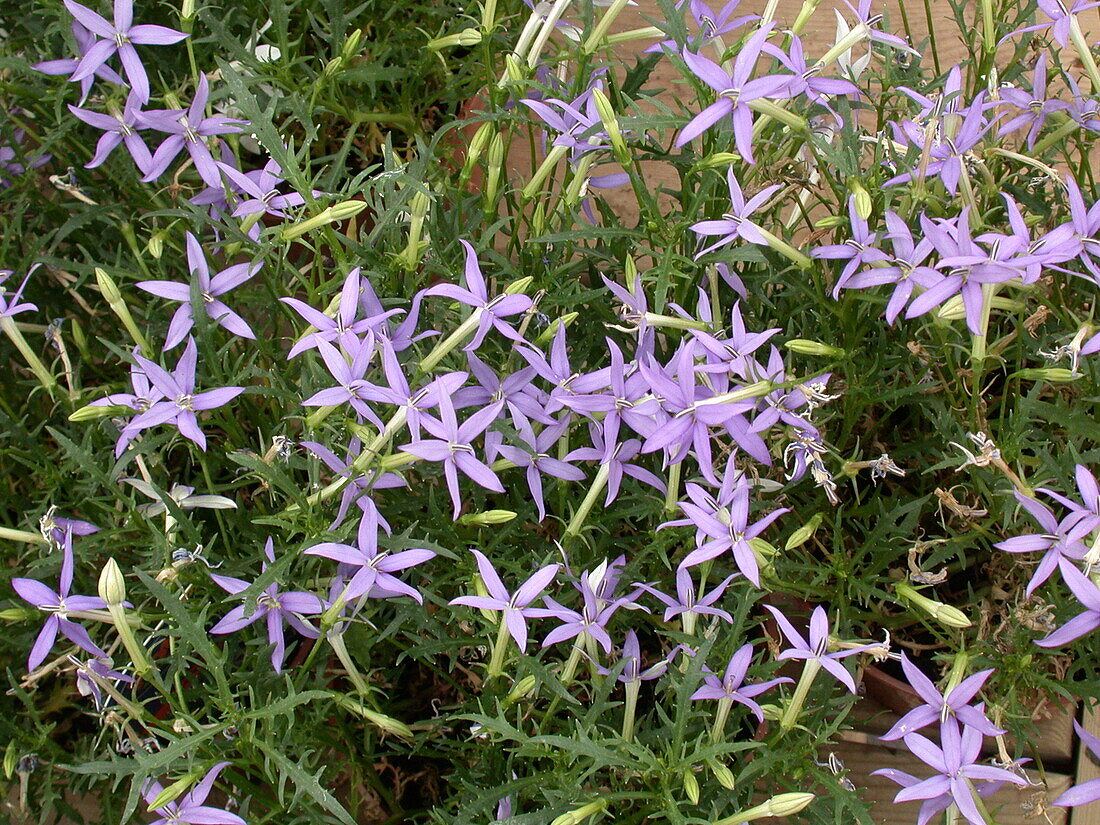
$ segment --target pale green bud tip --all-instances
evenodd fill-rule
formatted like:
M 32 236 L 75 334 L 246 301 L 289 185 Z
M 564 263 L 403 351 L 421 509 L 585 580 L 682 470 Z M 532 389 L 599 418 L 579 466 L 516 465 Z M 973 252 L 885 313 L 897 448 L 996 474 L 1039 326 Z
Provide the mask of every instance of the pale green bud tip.
M 793 352 L 806 355 L 839 358 L 845 356 L 845 350 L 819 342 L 807 339 L 793 339 L 785 342 L 785 347 Z
M 153 235 L 149 240 L 146 247 L 146 250 L 152 258 L 159 260 L 163 252 L 163 238 L 159 233 Z
M 578 825 L 589 817 L 604 810 L 607 804 L 605 800 L 600 800 L 585 805 L 572 811 L 561 815 L 554 820 L 552 825 Z
M 728 790 L 734 790 L 736 785 L 735 777 L 730 769 L 724 765 L 716 762 L 710 764 L 711 770 L 716 779 L 722 787 Z
M 130 411 L 130 408 L 122 405 L 115 405 L 111 406 L 90 404 L 75 411 L 68 416 L 68 420 L 74 422 L 93 420 L 108 417 Z
M 349 60 L 357 54 L 362 35 L 362 30 L 356 29 L 348 37 L 341 51 L 341 56 L 345 61 Z
M 528 675 L 518 681 L 513 687 L 505 699 L 505 705 L 511 705 L 531 694 L 537 688 L 537 679 L 532 675 Z
M 190 21 L 195 17 L 195 4 L 194 0 L 183 0 L 180 13 L 181 20 Z
M 110 304 L 115 304 L 121 301 L 121 294 L 116 283 L 106 271 L 100 268 L 95 268 L 95 276 L 101 292 L 104 298 Z
M 486 526 L 506 523 L 514 519 L 517 515 L 515 512 L 507 510 L 492 510 L 479 513 L 466 514 L 460 517 L 459 523 L 466 525 L 479 526 Z
M 192 774 L 188 774 L 165 788 L 149 803 L 148 810 L 151 812 L 162 808 L 182 796 L 192 785 L 197 777 Z
M 716 152 L 699 161 L 695 165 L 697 169 L 702 169 L 724 167 L 728 166 L 741 160 L 741 156 L 735 153 L 727 152 Z
M 478 28 L 469 27 L 458 33 L 434 39 L 428 43 L 428 49 L 437 51 L 445 48 L 460 47 L 470 47 L 479 44 L 482 40 L 483 34 Z
M 868 219 L 872 210 L 872 202 L 870 194 L 860 181 L 856 180 L 852 180 L 849 184 L 849 189 L 854 197 L 857 215 L 864 220 Z
M 803 792 L 793 792 L 778 795 L 768 800 L 766 804 L 771 810 L 771 816 L 781 817 L 794 815 L 800 812 L 814 800 L 815 794 Z
M 693 772 L 689 771 L 685 771 L 683 775 L 683 785 L 685 793 L 689 800 L 693 804 L 698 804 L 700 799 L 700 793 L 699 784 Z
M 516 294 L 525 293 L 533 281 L 533 276 L 526 276 L 509 284 L 504 291 L 507 294 Z
M 1017 371 L 1013 377 L 1017 377 L 1025 380 L 1044 381 L 1052 383 L 1066 383 L 1074 381 L 1082 377 L 1081 374 L 1065 368 L 1029 368 Z
M 791 535 L 785 545 L 785 550 L 790 550 L 799 547 L 812 537 L 820 525 L 823 519 L 823 513 L 817 513 L 803 525 L 795 530 Z
M 119 605 L 126 600 L 126 590 L 123 575 L 116 561 L 111 557 L 102 569 L 98 584 L 98 594 L 110 607 Z
M 25 610 L 20 608 L 11 608 L 0 610 L 0 621 L 11 622 L 17 622 L 31 619 L 38 615 L 36 611 Z

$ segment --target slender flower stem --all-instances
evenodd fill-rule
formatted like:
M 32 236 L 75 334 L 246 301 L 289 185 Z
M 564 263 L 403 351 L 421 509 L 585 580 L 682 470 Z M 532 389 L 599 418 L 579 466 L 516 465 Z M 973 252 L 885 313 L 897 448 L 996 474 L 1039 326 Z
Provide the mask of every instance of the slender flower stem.
M 780 719 L 780 733 L 785 732 L 795 725 L 797 721 L 814 680 L 821 667 L 820 663 L 815 659 L 806 659 L 803 670 L 792 696 Z
M 1092 91 L 1094 95 L 1100 93 L 1100 73 L 1086 38 L 1082 30 L 1076 14 L 1071 14 L 1069 34 L 1071 40 L 1081 59 L 1092 85 Z
M 153 668 L 145 650 L 137 640 L 125 609 L 121 604 L 107 606 L 117 632 L 133 663 L 135 672 L 139 676 L 146 676 Z
M 711 734 L 711 739 L 712 743 L 716 744 L 722 741 L 724 734 L 724 728 L 733 703 L 732 699 L 728 697 L 722 697 L 719 701 L 714 721 L 712 725 Z
M 559 680 L 563 687 L 568 686 L 572 681 L 580 661 L 583 649 L 583 639 L 588 633 L 583 631 L 575 640 L 569 657 L 565 664 L 559 677 Z
M 592 54 L 600 46 L 611 25 L 625 7 L 631 0 L 614 0 L 604 13 L 601 19 L 583 45 L 583 51 L 585 55 Z
M 601 465 L 585 497 L 582 501 L 566 529 L 564 533 L 565 537 L 574 537 L 579 535 L 585 520 L 605 487 L 609 476 L 610 465 L 606 463 Z
M 496 639 L 493 645 L 491 656 L 486 675 L 488 679 L 496 678 L 502 674 L 505 657 L 510 635 L 507 625 L 502 616 L 499 621 Z
M 44 545 L 49 545 L 49 541 L 44 537 L 38 533 L 10 528 L 0 527 L 0 540 L 5 540 L 35 544 Z
M 625 689 L 626 695 L 625 701 L 622 734 L 623 739 L 628 743 L 633 742 L 633 736 L 635 723 L 636 707 L 640 689 L 640 681 L 635 680 L 626 683 Z
M 665 499 L 665 511 L 669 513 L 674 512 L 677 507 L 677 501 L 679 496 L 683 461 L 674 464 L 669 467 L 667 489 Z
M 16 325 L 12 318 L 5 316 L 0 318 L 0 327 L 12 342 L 22 355 L 39 382 L 52 398 L 58 386 L 56 379 L 30 346 Z
M 554 170 L 560 161 L 564 158 L 568 150 L 565 146 L 553 146 L 547 153 L 545 158 L 535 172 L 531 179 L 524 187 L 521 193 L 524 198 L 530 199 L 539 191 L 542 185 Z
M 769 247 L 788 258 L 803 270 L 811 268 L 812 262 L 810 258 L 785 241 L 784 241 L 765 229 L 757 227 L 758 231 L 767 240 Z
M 469 317 L 464 321 L 449 335 L 434 348 L 420 363 L 418 368 L 421 375 L 430 373 L 441 360 L 477 329 L 483 309 L 476 307 Z
M 332 648 L 336 654 L 356 689 L 363 695 L 369 694 L 369 687 L 366 681 L 357 668 L 347 649 L 342 633 L 329 633 L 327 637 Z
M 541 53 L 560 18 L 571 0 L 555 0 L 543 21 L 542 26 L 532 45 L 527 57 L 528 68 L 534 69 L 538 63 Z
M 1069 118 L 1060 126 L 1035 143 L 1031 151 L 1036 155 L 1041 155 L 1052 146 L 1069 136 L 1079 131 L 1081 127 L 1075 120 Z M 1030 163 L 1037 164 L 1038 162 L 1031 158 L 1025 158 Z

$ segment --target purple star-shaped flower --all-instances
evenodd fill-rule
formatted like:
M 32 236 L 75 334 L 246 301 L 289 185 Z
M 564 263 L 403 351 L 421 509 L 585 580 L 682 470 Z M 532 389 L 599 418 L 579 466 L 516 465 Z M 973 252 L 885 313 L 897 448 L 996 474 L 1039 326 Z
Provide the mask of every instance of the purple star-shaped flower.
M 301 591 L 290 591 L 280 592 L 277 582 L 272 582 L 256 599 L 250 615 L 246 616 L 246 605 L 242 604 L 232 608 L 209 632 L 213 634 L 227 634 L 236 632 L 262 619 L 266 622 L 269 643 L 274 645 L 271 655 L 271 662 L 276 673 L 281 673 L 285 654 L 284 624 L 288 624 L 305 638 L 318 638 L 319 632 L 303 620 L 303 616 L 317 615 L 324 609 L 321 599 L 314 594 Z M 228 593 L 235 595 L 247 589 L 251 583 L 236 578 L 215 574 L 210 575 L 216 584 Z M 269 563 L 275 563 L 272 537 L 268 537 L 263 551 Z M 261 565 L 261 572 L 267 568 L 266 562 Z
M 677 596 L 673 597 L 649 585 L 637 585 L 643 590 L 654 596 L 666 606 L 663 621 L 667 623 L 676 617 L 686 614 L 698 616 L 703 615 L 715 616 L 731 624 L 734 618 L 726 611 L 713 606 L 725 592 L 731 582 L 736 578 L 736 574 L 729 576 L 705 595 L 697 596 L 698 589 L 692 579 L 688 568 L 682 565 L 677 570 L 675 579 Z
M 358 341 L 350 353 L 350 363 L 340 351 L 324 340 L 317 341 L 317 348 L 332 378 L 337 382 L 337 386 L 320 390 L 301 402 L 303 406 L 335 406 L 347 403 L 360 415 L 381 431 L 386 427 L 366 402 L 369 383 L 364 377 L 369 368 L 375 351 L 374 336 L 369 332 L 364 340 Z
M 186 244 L 189 272 L 196 277 L 200 300 L 205 311 L 213 321 L 234 335 L 253 340 L 256 336 L 247 322 L 220 300 L 221 296 L 252 278 L 260 270 L 262 263 L 250 264 L 242 263 L 232 265 L 211 277 L 206 257 L 198 241 L 192 233 L 186 232 Z M 182 303 L 173 316 L 167 333 L 164 347 L 165 351 L 173 349 L 187 337 L 194 325 L 191 301 L 191 285 L 172 281 L 151 280 L 138 282 L 136 286 L 154 295 Z
M 72 75 L 76 71 L 80 61 L 97 41 L 96 36 L 75 19 L 70 25 L 80 58 L 70 59 L 60 59 L 41 62 L 32 66 L 35 70 L 48 75 Z M 109 66 L 101 64 L 94 72 L 81 80 L 81 104 L 86 100 L 96 77 L 117 85 L 125 85 L 123 78 Z
M 856 693 L 856 685 L 851 675 L 838 660 L 850 656 L 863 652 L 873 646 L 869 645 L 848 650 L 828 652 L 829 640 L 829 621 L 824 608 L 820 605 L 815 608 L 811 616 L 809 626 L 809 641 L 804 637 L 778 609 L 770 605 L 765 605 L 792 646 L 779 654 L 778 659 L 813 660 L 848 688 L 851 693 Z
M 464 276 L 467 289 L 451 284 L 439 284 L 424 291 L 424 296 L 443 296 L 475 308 L 478 320 L 477 328 L 473 338 L 465 348 L 468 352 L 478 349 L 491 327 L 495 329 L 504 336 L 516 342 L 525 343 L 524 339 L 504 319 L 524 312 L 530 308 L 532 302 L 528 296 L 520 294 L 502 294 L 490 300 L 485 281 L 478 262 L 475 250 L 469 242 L 460 240 L 466 254 Z
M 1018 785 L 1027 785 L 1028 781 L 1018 774 L 1007 769 L 975 764 L 981 749 L 982 733 L 966 726 L 960 733 L 957 725 L 944 725 L 941 730 L 943 743 L 941 748 L 920 734 L 910 733 L 904 737 L 904 742 L 911 752 L 935 770 L 938 774 L 901 790 L 895 797 L 894 802 L 934 799 L 948 793 L 961 812 L 972 825 L 986 825 L 986 820 L 980 811 L 975 800 L 972 780 L 1011 782 Z
M 206 438 L 198 424 L 196 412 L 214 409 L 223 406 L 245 391 L 243 387 L 226 387 L 195 394 L 195 373 L 197 365 L 197 347 L 193 338 L 189 338 L 184 351 L 177 363 L 175 370 L 170 373 L 160 366 L 135 352 L 133 357 L 158 392 L 166 399 L 155 401 L 149 409 L 133 418 L 125 427 L 116 446 L 116 457 L 120 457 L 128 442 L 142 430 L 163 424 L 173 423 L 183 436 L 195 442 L 202 450 L 206 450 Z
M 220 171 L 205 140 L 207 137 L 242 132 L 245 121 L 222 117 L 205 117 L 205 111 L 209 95 L 209 85 L 205 74 L 200 74 L 198 85 L 189 109 L 150 110 L 141 114 L 140 123 L 147 128 L 151 128 L 169 135 L 154 152 L 148 171 L 142 180 L 148 182 L 158 179 L 182 150 L 187 150 L 201 178 L 210 187 L 222 186 Z
M 98 38 L 88 49 L 81 58 L 69 80 L 75 82 L 89 78 L 96 74 L 111 56 L 117 53 L 131 87 L 141 103 L 148 102 L 150 95 L 148 76 L 134 45 L 172 45 L 186 38 L 187 34 L 162 26 L 149 24 L 133 25 L 133 0 L 114 0 L 114 24 L 95 12 L 71 0 L 64 0 L 64 4 L 74 18 Z
M 521 651 L 525 651 L 528 635 L 526 618 L 544 615 L 543 609 L 528 607 L 553 580 L 560 567 L 559 563 L 545 566 L 534 573 L 511 594 L 507 591 L 488 558 L 478 550 L 471 549 L 476 561 L 480 577 L 490 596 L 464 596 L 451 600 L 448 605 L 462 605 L 475 608 L 501 612 L 503 621 L 510 637 L 515 640 Z
M 784 96 L 793 78 L 789 75 L 772 75 L 750 80 L 755 65 L 765 42 L 776 24 L 770 23 L 759 29 L 747 40 L 738 53 L 731 73 L 727 73 L 722 67 L 707 58 L 685 51 L 682 56 L 690 71 L 718 94 L 718 100 L 701 111 L 682 130 L 675 143 L 677 148 L 682 147 L 724 118 L 729 117 L 732 123 L 737 150 L 746 162 L 753 164 L 752 143 L 753 115 L 748 104 L 756 99 Z
M 542 476 L 545 475 L 569 481 L 578 481 L 584 478 L 583 471 L 562 460 L 553 457 L 548 454 L 552 448 L 561 438 L 568 426 L 568 422 L 561 422 L 544 428 L 536 436 L 529 424 L 521 425 L 519 431 L 521 440 L 530 448 L 529 450 L 509 445 L 498 446 L 499 453 L 518 467 L 526 468 L 526 477 L 532 497 L 538 508 L 540 523 L 545 517 L 545 507 Z
M 731 166 L 727 173 L 727 178 L 732 208 L 718 220 L 708 220 L 695 223 L 689 228 L 697 234 L 703 236 L 724 236 L 718 241 L 705 248 L 696 254 L 695 260 L 718 248 L 731 243 L 739 238 L 754 244 L 768 246 L 768 240 L 761 234 L 759 226 L 747 218 L 754 212 L 767 202 L 771 195 L 780 189 L 782 185 L 774 184 L 763 189 L 747 201 Z
M 40 666 L 52 648 L 59 632 L 83 650 L 98 657 L 107 657 L 106 652 L 93 642 L 85 628 L 69 618 L 68 613 L 106 608 L 106 604 L 100 597 L 69 595 L 74 573 L 74 563 L 72 545 L 72 531 L 67 531 L 62 545 L 63 555 L 58 591 L 36 580 L 25 578 L 12 578 L 11 583 L 18 596 L 49 615 L 40 631 L 28 657 L 27 668 L 30 673 Z
M 998 135 L 1004 135 L 1025 127 L 1029 127 L 1026 140 L 1029 148 L 1033 147 L 1040 131 L 1046 120 L 1053 112 L 1069 109 L 1069 104 L 1056 98 L 1047 99 L 1047 66 L 1048 54 L 1044 52 L 1039 56 L 1033 71 L 1032 89 L 1030 93 L 1015 87 L 1001 88 L 1000 93 L 1001 104 L 1019 109 L 1020 113 L 1003 123 L 998 131 Z
M 371 333 L 379 334 L 386 319 L 401 311 L 396 309 L 385 312 L 372 313 L 365 317 L 360 317 L 362 284 L 360 267 L 355 267 L 348 274 L 343 283 L 335 316 L 330 316 L 293 297 L 285 297 L 278 299 L 292 308 L 316 330 L 299 339 L 290 349 L 287 358 L 292 358 L 306 350 L 315 347 L 320 340 L 338 345 L 346 352 L 351 353 L 358 349 L 360 336 Z
M 475 456 L 471 442 L 487 429 L 497 418 L 502 408 L 501 402 L 494 403 L 478 411 L 459 426 L 450 396 L 440 394 L 439 399 L 440 421 L 424 414 L 421 420 L 423 426 L 436 439 L 423 439 L 402 446 L 401 450 L 427 461 L 442 462 L 447 485 L 454 507 L 454 516 L 456 520 L 461 512 L 461 497 L 458 484 L 458 471 L 460 470 L 481 486 L 494 492 L 503 493 L 504 488 L 496 474 L 483 462 Z
M 38 268 L 39 264 L 34 264 L 28 271 L 21 284 L 13 293 L 9 293 L 4 283 L 13 275 L 12 270 L 0 270 L 0 317 L 11 318 L 18 314 L 29 311 L 37 311 L 37 305 L 27 302 L 22 302 L 22 294 L 32 273 Z
M 690 700 L 720 700 L 725 699 L 742 704 L 750 710 L 762 724 L 764 720 L 763 709 L 754 701 L 755 697 L 779 684 L 794 682 L 789 677 L 782 677 L 747 686 L 743 685 L 754 651 L 751 644 L 745 644 L 734 653 L 729 662 L 721 680 L 714 674 L 710 672 L 704 674 L 704 684 L 691 695 Z
M 392 553 L 378 549 L 379 517 L 375 509 L 365 512 L 358 529 L 356 546 L 334 542 L 322 542 L 304 550 L 305 554 L 323 556 L 351 566 L 355 571 L 346 587 L 345 598 L 349 602 L 375 591 L 381 591 L 390 595 L 400 594 L 409 596 L 421 604 L 423 599 L 419 591 L 397 578 L 394 573 L 426 562 L 436 555 L 433 551 L 417 548 Z
M 85 168 L 94 168 L 102 164 L 117 146 L 123 143 L 141 174 L 145 174 L 151 165 L 152 158 L 148 148 L 136 130 L 141 127 L 139 121 L 142 103 L 138 100 L 135 92 L 131 92 L 121 113 L 115 111 L 109 115 L 69 106 L 70 111 L 82 121 L 104 132 L 97 144 L 95 155 Z
M 236 814 L 204 804 L 220 772 L 232 763 L 225 761 L 213 766 L 194 788 L 181 798 L 152 811 L 161 817 L 148 825 L 247 825 L 246 821 Z M 147 804 L 151 804 L 165 789 L 159 782 L 152 781 L 147 783 L 143 791 L 143 796 Z
M 993 725 L 984 712 L 983 705 L 972 706 L 968 704 L 995 670 L 991 669 L 976 673 L 964 679 L 945 696 L 924 673 L 902 653 L 901 664 L 910 685 L 926 703 L 908 712 L 884 734 L 880 738 L 886 741 L 897 739 L 936 722 L 951 723 L 955 720 L 975 729 L 987 736 L 998 736 L 1006 732 Z
M 1018 501 L 1035 519 L 1044 530 L 1043 534 L 1032 534 L 1014 537 L 993 545 L 999 549 L 1013 553 L 1045 552 L 1026 588 L 1025 595 L 1030 597 L 1036 588 L 1048 579 L 1063 558 L 1079 562 L 1089 551 L 1083 540 L 1100 524 L 1100 518 L 1073 511 L 1059 522 L 1050 509 L 1033 498 L 1020 494 L 1017 490 L 1015 494 Z

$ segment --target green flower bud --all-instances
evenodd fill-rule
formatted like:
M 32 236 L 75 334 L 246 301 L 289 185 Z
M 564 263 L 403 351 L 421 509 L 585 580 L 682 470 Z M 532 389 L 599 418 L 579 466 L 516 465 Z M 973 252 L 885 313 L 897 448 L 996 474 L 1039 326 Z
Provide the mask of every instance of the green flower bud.
M 355 29 L 347 38 L 341 50 L 341 58 L 346 62 L 350 61 L 353 57 L 357 55 L 363 32 L 359 29 Z
M 846 354 L 845 350 L 808 339 L 793 339 L 786 342 L 784 346 L 793 352 L 806 355 L 827 357 L 834 358 L 841 358 Z
M 791 792 L 777 795 L 758 805 L 718 821 L 715 825 L 736 825 L 765 818 L 791 816 L 803 810 L 815 798 L 815 794 L 807 793 Z
M 533 281 L 533 276 L 526 276 L 511 283 L 505 287 L 504 292 L 507 294 L 520 294 L 525 293 Z
M 846 224 L 847 222 L 843 216 L 837 215 L 829 215 L 814 222 L 814 227 L 820 229 L 828 229 L 837 228 Z
M 122 297 L 120 292 L 116 283 L 106 271 L 97 267 L 94 271 L 97 283 L 104 298 L 109 304 L 114 304 L 122 301 Z
M 532 675 L 528 675 L 518 681 L 507 695 L 504 702 L 505 706 L 510 706 L 522 699 L 530 695 L 537 687 L 537 679 Z
M 859 180 L 852 179 L 849 183 L 849 189 L 854 197 L 856 210 L 857 215 L 865 221 L 870 217 L 872 210 L 872 200 L 868 191 Z
M 475 46 L 481 42 L 483 37 L 482 33 L 478 28 L 469 27 L 458 33 L 434 39 L 427 44 L 428 49 L 434 51 L 439 51 L 446 48 Z
M 11 608 L 0 610 L 0 621 L 11 622 L 18 622 L 30 620 L 34 618 L 38 615 L 37 611 L 19 608 Z
M 554 820 L 552 825 L 578 825 L 589 817 L 606 809 L 607 803 L 604 799 L 587 804 L 570 812 L 561 815 Z
M 126 598 L 126 589 L 123 574 L 113 557 L 108 559 L 101 572 L 98 584 L 98 592 L 101 599 L 110 607 L 122 604 Z
M 68 416 L 68 421 L 77 422 L 94 420 L 123 414 L 127 412 L 132 412 L 131 408 L 123 405 L 103 406 L 99 406 L 90 404 L 75 411 Z
M 536 337 L 535 342 L 537 346 L 543 346 L 553 340 L 556 335 L 559 328 L 563 325 L 567 327 L 573 323 L 579 316 L 579 312 L 570 312 L 552 321 L 543 332 Z
M 164 807 L 177 799 L 189 790 L 199 776 L 197 773 L 190 773 L 164 788 L 149 804 L 147 810 L 151 812 Z
M 914 588 L 906 582 L 897 582 L 895 586 L 895 591 L 898 597 L 927 613 L 933 619 L 946 627 L 960 629 L 970 627 L 972 623 L 963 612 L 954 607 L 932 599 L 921 594 Z
M 365 201 L 349 200 L 329 207 L 312 217 L 286 227 L 281 232 L 282 240 L 293 240 L 309 232 L 331 223 L 343 221 L 355 216 L 368 207 Z
M 707 763 L 713 774 L 720 785 L 728 790 L 734 790 L 736 785 L 735 778 L 731 770 L 716 760 Z
M 1017 371 L 1008 377 L 1017 377 L 1025 380 L 1044 381 L 1051 383 L 1067 383 L 1080 379 L 1082 375 L 1071 370 L 1063 368 L 1028 368 Z
M 812 517 L 803 525 L 795 530 L 788 539 L 785 545 L 784 549 L 789 551 L 802 545 L 812 537 L 820 525 L 823 519 L 823 514 L 819 512 Z
M 741 160 L 740 154 L 729 152 L 716 152 L 698 161 L 693 165 L 692 170 L 697 171 L 712 168 L 726 167 Z
M 507 510 L 490 510 L 478 513 L 465 514 L 458 519 L 460 524 L 475 526 L 488 526 L 506 523 L 514 519 L 517 515 L 515 512 Z
M 10 780 L 14 773 L 16 764 L 18 760 L 18 756 L 14 739 L 11 739 L 6 747 L 3 762 L 3 767 L 6 778 Z
M 604 128 L 607 133 L 618 161 L 625 166 L 630 163 L 630 154 L 622 134 L 616 114 L 609 100 L 603 91 L 597 88 L 593 88 L 592 97 Z
M 684 771 L 683 778 L 683 787 L 686 795 L 691 803 L 696 805 L 699 804 L 700 794 L 699 784 L 692 770 Z

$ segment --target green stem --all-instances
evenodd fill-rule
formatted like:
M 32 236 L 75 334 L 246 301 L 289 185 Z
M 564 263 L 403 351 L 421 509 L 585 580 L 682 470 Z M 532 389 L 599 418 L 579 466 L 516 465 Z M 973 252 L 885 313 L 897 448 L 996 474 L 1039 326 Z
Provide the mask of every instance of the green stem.
M 0 330 L 3 330 L 22 355 L 39 382 L 52 398 L 59 386 L 56 379 L 29 345 L 11 317 L 3 315 L 0 319 Z
M 352 659 L 344 641 L 343 632 L 329 634 L 327 638 L 329 642 L 356 689 L 364 696 L 369 695 L 369 686 Z
M 679 493 L 682 470 L 682 461 L 674 464 L 669 467 L 667 488 L 665 499 L 665 511 L 669 513 L 676 511 Z
M 716 744 L 722 741 L 724 734 L 724 728 L 733 703 L 732 699 L 728 697 L 723 697 L 719 701 L 715 718 L 712 726 L 711 735 L 711 739 L 712 743 Z
M 500 676 L 503 672 L 503 667 L 508 643 L 511 637 L 503 615 L 501 615 L 499 622 L 497 636 L 493 646 L 490 660 L 487 672 L 487 679 L 492 679 Z
M 565 537 L 570 538 L 579 535 L 585 520 L 605 487 L 609 476 L 610 463 L 603 463 L 600 467 L 585 497 L 582 501 L 566 529 L 564 533 Z
M 795 725 L 800 715 L 809 691 L 818 672 L 821 668 L 820 662 L 816 659 L 806 659 L 803 670 L 792 696 L 780 719 L 780 733 L 785 732 Z
M 633 739 L 636 711 L 636 706 L 640 688 L 640 681 L 635 680 L 626 683 L 626 696 L 623 721 L 622 736 L 627 743 L 631 743 Z

